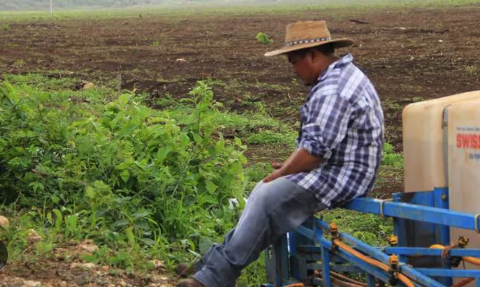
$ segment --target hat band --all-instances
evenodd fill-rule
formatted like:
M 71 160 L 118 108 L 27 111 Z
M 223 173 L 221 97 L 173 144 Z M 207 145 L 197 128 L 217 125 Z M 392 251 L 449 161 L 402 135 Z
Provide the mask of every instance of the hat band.
M 323 38 L 309 39 L 299 40 L 287 42 L 284 44 L 287 46 L 291 46 L 301 44 L 311 43 L 320 42 L 329 41 L 332 39 L 329 37 L 321 37 Z

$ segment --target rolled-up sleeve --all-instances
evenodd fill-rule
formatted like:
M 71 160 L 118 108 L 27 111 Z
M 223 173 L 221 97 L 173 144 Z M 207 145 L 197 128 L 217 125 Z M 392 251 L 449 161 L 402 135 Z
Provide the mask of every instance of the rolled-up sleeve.
M 314 156 L 321 158 L 328 154 L 345 138 L 350 120 L 353 110 L 351 103 L 347 100 L 336 94 L 330 95 L 313 95 L 308 104 L 308 115 L 306 115 L 307 121 L 302 124 L 300 136 L 297 143 L 297 148 L 302 148 L 306 150 Z

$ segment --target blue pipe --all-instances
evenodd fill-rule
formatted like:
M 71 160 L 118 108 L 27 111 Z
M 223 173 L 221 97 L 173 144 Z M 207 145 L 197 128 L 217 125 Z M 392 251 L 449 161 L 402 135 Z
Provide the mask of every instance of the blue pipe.
M 386 247 L 381 249 L 384 253 L 389 254 L 403 255 L 414 256 L 441 256 L 443 250 L 439 249 L 428 248 L 414 247 Z M 451 249 L 449 253 L 451 257 L 462 257 L 466 256 L 475 257 L 480 257 L 480 249 Z
M 418 271 L 429 276 L 443 277 L 447 277 L 468 278 L 466 277 L 475 278 L 480 278 L 480 270 L 471 270 L 455 269 L 451 269 L 429 268 L 417 268 Z

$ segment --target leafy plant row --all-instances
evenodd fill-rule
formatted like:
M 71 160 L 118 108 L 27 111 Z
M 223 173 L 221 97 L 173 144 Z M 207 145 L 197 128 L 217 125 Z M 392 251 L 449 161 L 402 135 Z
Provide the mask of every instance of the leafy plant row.
M 68 238 L 80 239 L 87 236 L 107 244 L 118 246 L 126 245 L 133 247 L 165 245 L 175 243 L 194 245 L 202 239 L 226 233 L 231 226 L 229 218 L 234 216 L 229 207 L 229 200 L 234 197 L 243 205 L 242 193 L 244 184 L 242 165 L 247 162 L 243 154 L 244 147 L 239 139 L 231 141 L 225 140 L 210 116 L 215 112 L 211 89 L 200 81 L 191 92 L 191 101 L 195 108 L 191 114 L 187 114 L 179 121 L 173 119 L 168 112 L 152 110 L 142 104 L 141 99 L 129 94 L 121 94 L 117 100 L 104 104 L 100 97 L 63 93 L 48 93 L 4 82 L 0 86 L 0 191 L 0 201 L 7 205 L 15 205 L 16 210 L 32 210 L 28 214 L 32 219 L 41 218 L 46 225 L 62 233 Z

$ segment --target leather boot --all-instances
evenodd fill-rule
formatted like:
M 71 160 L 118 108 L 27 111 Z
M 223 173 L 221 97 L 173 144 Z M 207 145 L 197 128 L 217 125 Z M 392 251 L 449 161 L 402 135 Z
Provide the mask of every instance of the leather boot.
M 175 270 L 176 274 L 181 278 L 186 278 L 196 273 L 197 271 L 194 265 L 195 264 L 180 263 L 176 266 Z

